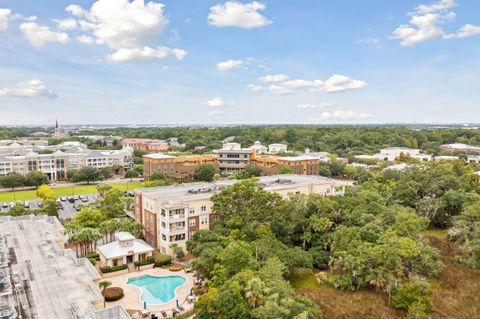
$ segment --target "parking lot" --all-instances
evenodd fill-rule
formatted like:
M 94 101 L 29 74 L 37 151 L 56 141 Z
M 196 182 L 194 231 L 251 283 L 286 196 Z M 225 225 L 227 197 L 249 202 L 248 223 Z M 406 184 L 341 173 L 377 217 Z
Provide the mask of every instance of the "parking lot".
M 86 195 L 62 197 L 57 200 L 62 206 L 59 212 L 59 218 L 62 219 L 73 218 L 77 213 L 78 205 L 83 205 L 95 202 L 96 198 L 96 194 L 89 194 L 91 195 Z M 37 200 L 24 201 L 20 201 L 23 203 L 28 202 L 29 209 L 32 210 L 38 209 L 42 204 L 42 200 L 36 199 Z M 9 202 L 7 203 L 0 203 L 0 212 L 8 212 L 13 205 L 15 205 L 15 202 Z M 84 197 L 83 201 L 80 197 Z

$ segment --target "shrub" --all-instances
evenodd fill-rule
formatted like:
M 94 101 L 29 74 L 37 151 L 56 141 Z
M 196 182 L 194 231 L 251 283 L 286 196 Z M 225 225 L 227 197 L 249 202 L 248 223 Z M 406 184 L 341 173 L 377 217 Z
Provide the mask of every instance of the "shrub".
M 419 319 L 426 318 L 428 313 L 432 308 L 432 304 L 428 296 L 428 292 L 429 286 L 427 282 L 421 280 L 417 280 L 417 281 L 410 283 L 403 287 L 398 289 L 394 295 L 392 299 L 392 304 L 394 308 L 406 310 L 408 311 L 408 318 L 415 318 Z
M 101 272 L 104 273 L 109 273 L 126 269 L 128 268 L 128 265 L 126 264 L 122 264 L 124 265 L 120 265 L 111 267 L 107 266 L 105 267 L 100 267 Z
M 98 253 L 94 252 L 90 253 L 86 255 L 85 254 L 85 258 L 89 259 L 93 259 L 97 261 L 100 260 L 100 257 Z
M 312 257 L 313 262 L 313 266 L 318 268 L 320 269 L 324 269 L 328 268 L 328 266 L 330 258 L 330 254 L 324 250 L 320 247 L 313 247 L 308 251 Z
M 97 259 L 93 258 L 87 258 L 91 263 L 94 267 L 95 266 L 97 262 Z
M 181 259 L 185 257 L 185 254 L 182 248 L 180 248 L 180 247 L 176 249 L 176 257 L 179 259 Z
M 110 302 L 120 300 L 124 295 L 123 289 L 119 287 L 108 287 L 103 290 L 103 294 L 106 302 L 107 301 Z
M 152 257 L 148 257 L 147 259 L 140 261 L 135 262 L 134 264 L 137 268 L 138 267 L 146 265 L 153 264 L 154 262 L 154 258 Z
M 167 265 L 169 265 L 171 262 L 171 257 L 168 255 L 163 254 L 158 252 L 154 253 L 154 259 L 155 267 L 161 267 Z

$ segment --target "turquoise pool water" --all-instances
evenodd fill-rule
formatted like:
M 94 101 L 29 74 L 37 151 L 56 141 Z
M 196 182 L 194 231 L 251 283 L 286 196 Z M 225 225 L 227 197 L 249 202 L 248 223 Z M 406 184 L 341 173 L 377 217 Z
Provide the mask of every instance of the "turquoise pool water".
M 175 289 L 183 284 L 187 281 L 185 277 L 179 276 L 171 276 L 159 277 L 147 275 L 145 275 L 138 277 L 129 279 L 126 283 L 137 286 L 142 290 L 141 300 L 147 302 L 147 304 L 162 304 L 172 300 L 175 298 Z

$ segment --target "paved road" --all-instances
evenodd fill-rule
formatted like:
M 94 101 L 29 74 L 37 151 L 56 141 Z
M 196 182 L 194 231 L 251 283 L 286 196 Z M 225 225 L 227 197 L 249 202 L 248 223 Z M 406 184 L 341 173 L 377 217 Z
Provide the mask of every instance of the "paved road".
M 88 201 L 84 202 L 80 200 L 78 200 L 73 203 L 68 201 L 56 200 L 61 204 L 62 208 L 59 211 L 59 219 L 73 218 L 77 214 L 77 210 L 75 209 L 74 205 L 78 205 L 91 203 L 96 200 L 96 194 L 91 194 L 89 195 L 84 195 L 88 197 Z M 30 205 L 30 209 L 34 209 L 39 208 L 39 206 L 43 201 L 39 199 L 38 199 L 28 201 Z M 13 204 L 16 204 L 13 202 L 9 202 L 8 207 L 4 207 L 4 203 L 0 203 L 0 212 L 8 212 Z

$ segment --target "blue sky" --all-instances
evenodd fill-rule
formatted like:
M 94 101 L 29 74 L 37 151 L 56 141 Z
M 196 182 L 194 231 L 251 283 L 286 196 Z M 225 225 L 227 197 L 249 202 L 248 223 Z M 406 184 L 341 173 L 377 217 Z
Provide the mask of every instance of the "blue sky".
M 295 123 L 312 124 L 410 122 L 480 122 L 480 2 L 473 0 L 402 1 L 352 0 L 348 1 L 298 0 L 294 1 L 276 0 L 263 1 L 159 0 L 152 1 L 128 0 L 66 1 L 61 0 L 25 1 L 0 0 L 0 124 L 51 124 L 57 117 L 61 123 L 153 123 L 157 124 L 252 123 Z

